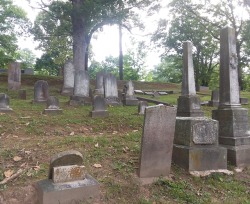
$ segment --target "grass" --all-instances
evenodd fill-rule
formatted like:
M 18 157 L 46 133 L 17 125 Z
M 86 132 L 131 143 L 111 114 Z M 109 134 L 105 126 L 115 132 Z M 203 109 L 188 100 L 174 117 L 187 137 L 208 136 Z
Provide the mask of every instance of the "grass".
M 93 109 L 89 106 L 73 107 L 67 105 L 68 97 L 59 95 L 61 78 L 40 78 L 49 81 L 50 87 L 50 93 L 57 96 L 60 101 L 60 106 L 63 110 L 63 115 L 52 116 L 42 115 L 45 104 L 32 104 L 33 92 L 32 83 L 39 78 L 36 76 L 34 80 L 29 76 L 24 79 L 23 87 L 27 92 L 27 100 L 19 100 L 17 92 L 6 91 L 7 83 L 1 83 L 0 87 L 0 91 L 9 95 L 11 100 L 10 105 L 15 112 L 11 114 L 0 114 L 0 181 L 4 178 L 4 171 L 11 169 L 17 171 L 25 163 L 31 167 L 29 171 L 6 185 L 0 187 L 3 194 L 11 191 L 15 192 L 19 187 L 31 184 L 39 180 L 47 178 L 48 167 L 51 156 L 61 151 L 72 149 L 79 151 L 83 154 L 86 171 L 99 181 L 101 185 L 101 203 L 137 203 L 145 204 L 166 203 L 250 203 L 250 168 L 233 176 L 217 174 L 204 178 L 198 178 L 190 176 L 187 172 L 174 165 L 172 167 L 170 181 L 160 177 L 156 183 L 151 185 L 141 186 L 138 183 L 136 174 L 138 167 L 143 121 L 143 116 L 137 114 L 137 107 L 108 107 L 109 114 L 109 118 L 93 118 L 89 117 L 89 112 Z M 175 90 L 180 87 L 168 84 L 146 83 L 144 89 L 153 90 L 171 90 L 171 86 Z M 171 94 L 166 96 L 161 96 L 156 100 L 165 101 L 175 105 L 179 94 Z M 211 118 L 212 107 L 202 106 L 206 116 Z M 209 100 L 210 97 L 201 93 L 201 100 Z M 22 160 L 16 162 L 13 160 L 14 156 L 20 156 Z M 250 94 L 245 92 L 241 95 L 250 99 Z M 93 164 L 101 164 L 102 168 L 95 168 Z M 135 86 L 138 89 L 142 89 L 143 85 L 138 83 L 139 87 Z M 33 166 L 40 166 L 35 170 Z M 249 109 L 250 105 L 243 106 Z

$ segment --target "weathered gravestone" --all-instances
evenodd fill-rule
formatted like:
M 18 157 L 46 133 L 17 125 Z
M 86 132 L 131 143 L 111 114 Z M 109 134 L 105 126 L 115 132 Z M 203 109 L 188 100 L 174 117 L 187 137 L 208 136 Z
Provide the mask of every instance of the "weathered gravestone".
M 134 86 L 132 81 L 130 81 L 132 80 L 128 81 L 126 85 L 124 85 L 124 91 L 123 89 L 124 93 L 123 103 L 124 105 L 133 106 L 137 106 L 138 104 L 138 99 L 135 97 L 134 92 Z
M 107 109 L 106 111 L 106 106 L 104 97 L 100 95 L 96 95 L 94 98 L 93 105 L 93 109 L 90 113 L 91 117 L 107 117 L 109 115 Z
M 148 106 L 148 102 L 146 101 L 139 101 L 138 106 L 138 114 L 143 115 L 144 115 L 146 107 Z
M 81 203 L 91 203 L 99 200 L 99 183 L 93 178 L 89 175 L 85 173 L 84 166 L 82 166 L 83 162 L 83 157 L 80 152 L 72 150 L 71 151 L 67 151 L 54 155 L 51 160 L 49 168 L 49 175 L 48 179 L 42 180 L 38 182 L 36 186 L 37 190 L 39 204 L 53 204 L 58 203 L 62 204 Z
M 0 93 L 0 112 L 12 112 L 12 108 L 9 107 L 9 103 L 10 99 L 9 101 L 9 96 L 3 93 Z
M 18 91 L 18 93 L 19 99 L 26 100 L 26 90 L 22 89 Z
M 21 86 L 21 72 L 20 63 L 16 62 L 13 62 L 8 65 L 8 90 L 19 90 Z
M 97 73 L 96 76 L 96 84 L 95 91 L 95 95 L 104 95 L 104 78 L 106 74 L 106 73 L 105 71 L 101 71 Z
M 156 91 L 154 91 L 152 97 L 153 98 L 159 98 L 160 96 L 160 94 Z
M 244 98 L 240 97 L 240 104 L 243 105 L 247 105 L 248 103 L 248 98 Z
M 238 69 L 238 62 L 236 48 L 236 44 L 235 29 L 227 27 L 222 29 L 220 35 L 220 101 L 219 106 L 217 110 L 213 110 L 212 117 L 219 121 L 219 144 L 222 146 L 227 148 L 227 158 L 230 163 L 235 166 L 240 167 L 245 166 L 250 164 L 250 134 L 248 130 L 248 109 L 242 108 L 239 99 L 240 98 L 239 94 Z
M 34 96 L 33 103 L 46 103 L 49 96 L 49 86 L 47 81 L 41 80 L 39 80 L 35 82 L 34 89 Z
M 85 71 L 79 71 L 75 73 L 75 77 L 74 90 L 73 96 L 70 97 L 70 105 L 90 105 L 92 102 L 90 96 L 90 81 L 88 73 Z
M 44 109 L 43 114 L 60 114 L 62 113 L 62 109 L 59 108 L 59 101 L 57 97 L 53 96 L 49 96 L 47 100 L 47 106 L 45 110 Z
M 211 98 L 211 102 L 210 100 L 208 105 L 214 107 L 218 107 L 219 105 L 219 91 L 217 90 L 213 90 L 212 93 Z
M 62 95 L 66 95 L 70 96 L 73 95 L 74 85 L 74 77 L 75 73 L 74 66 L 72 60 L 70 60 L 68 59 L 65 63 L 64 67 L 63 76 L 63 87 L 61 93 Z
M 117 81 L 116 77 L 110 73 L 107 73 L 104 78 L 103 80 L 104 86 L 104 97 L 107 105 L 121 105 L 121 104 L 120 100 L 118 96 Z
M 192 42 L 184 42 L 183 45 L 184 49 L 183 56 L 184 54 L 183 61 L 184 64 L 183 69 L 182 94 L 178 100 L 178 104 L 176 121 L 174 142 L 173 153 L 173 162 L 180 166 L 189 171 L 201 171 L 225 169 L 227 168 L 226 149 L 218 146 L 218 121 L 203 117 L 203 113 L 200 108 L 200 102 L 196 94 L 195 88 L 194 73 L 192 59 Z
M 143 185 L 144 184 L 151 183 L 159 177 L 162 176 L 167 176 L 170 174 L 173 142 L 175 127 L 176 108 L 165 106 L 161 104 L 159 105 L 146 107 L 145 112 L 144 120 L 143 133 L 141 144 L 141 153 L 140 158 L 138 175 Z

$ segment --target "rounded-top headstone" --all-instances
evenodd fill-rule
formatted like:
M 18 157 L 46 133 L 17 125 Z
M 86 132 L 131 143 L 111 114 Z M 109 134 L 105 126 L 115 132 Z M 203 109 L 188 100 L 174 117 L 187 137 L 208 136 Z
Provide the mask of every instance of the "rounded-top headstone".
M 4 93 L 0 93 L 0 108 L 9 108 L 9 96 L 8 95 Z
M 59 107 L 59 99 L 57 97 L 53 96 L 49 96 L 47 100 L 47 108 L 52 109 L 58 109 Z
M 64 151 L 54 155 L 51 159 L 49 169 L 49 179 L 52 179 L 52 171 L 54 167 L 64 166 L 75 165 L 82 165 L 83 163 L 83 155 L 79 152 L 75 150 L 67 150 L 69 151 Z

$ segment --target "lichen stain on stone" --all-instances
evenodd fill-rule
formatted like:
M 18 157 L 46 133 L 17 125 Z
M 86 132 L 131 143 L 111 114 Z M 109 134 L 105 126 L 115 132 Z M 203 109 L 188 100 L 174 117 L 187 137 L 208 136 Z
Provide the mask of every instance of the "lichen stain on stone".
M 195 169 L 199 169 L 201 165 L 200 160 L 201 162 L 200 157 L 200 153 L 196 152 L 197 153 L 193 153 L 189 156 L 191 156 L 191 160 L 193 163 L 193 167 L 194 165 Z
M 70 177 L 73 178 L 77 178 L 81 177 L 82 174 L 83 176 L 83 169 L 82 169 L 79 167 L 75 167 L 71 169 L 70 172 Z

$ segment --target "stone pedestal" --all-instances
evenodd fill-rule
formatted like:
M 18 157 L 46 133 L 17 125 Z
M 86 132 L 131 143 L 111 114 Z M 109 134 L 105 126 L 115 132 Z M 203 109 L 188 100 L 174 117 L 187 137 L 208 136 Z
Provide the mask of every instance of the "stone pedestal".
M 248 110 L 244 108 L 238 107 L 228 108 L 224 108 L 216 110 L 213 110 L 212 115 L 213 119 L 219 120 L 219 141 L 220 145 L 228 149 L 228 161 L 233 165 L 240 167 L 246 166 L 250 164 L 250 133 L 248 130 Z
M 188 95 L 186 96 L 181 96 L 178 98 L 177 115 L 177 116 L 182 117 L 202 117 L 204 116 L 204 112 L 201 110 L 200 101 L 199 97 L 195 95 Z
M 133 98 L 126 98 L 123 100 L 123 104 L 129 106 L 138 106 L 139 101 L 137 100 L 139 99 Z
M 46 179 L 38 182 L 36 186 L 37 190 L 38 198 L 38 203 L 41 204 L 54 204 L 58 203 L 62 204 L 81 203 L 92 203 L 99 200 L 99 183 L 93 178 L 89 175 L 86 175 L 85 179 L 71 182 L 59 183 L 55 183 L 50 179 Z
M 209 101 L 208 105 L 214 107 L 218 107 L 219 105 L 219 91 L 217 90 L 213 90 L 212 93 L 211 97 L 211 101 Z
M 92 118 L 97 117 L 107 117 L 109 114 L 107 110 L 106 109 L 105 99 L 100 95 L 96 95 L 94 98 L 93 105 L 93 109 L 90 113 L 90 115 Z
M 185 169 L 189 171 L 199 171 L 212 170 L 227 169 L 227 152 L 226 148 L 220 147 L 218 145 L 218 121 L 209 119 L 204 117 L 177 117 L 176 119 L 175 134 L 173 152 L 173 162 Z

